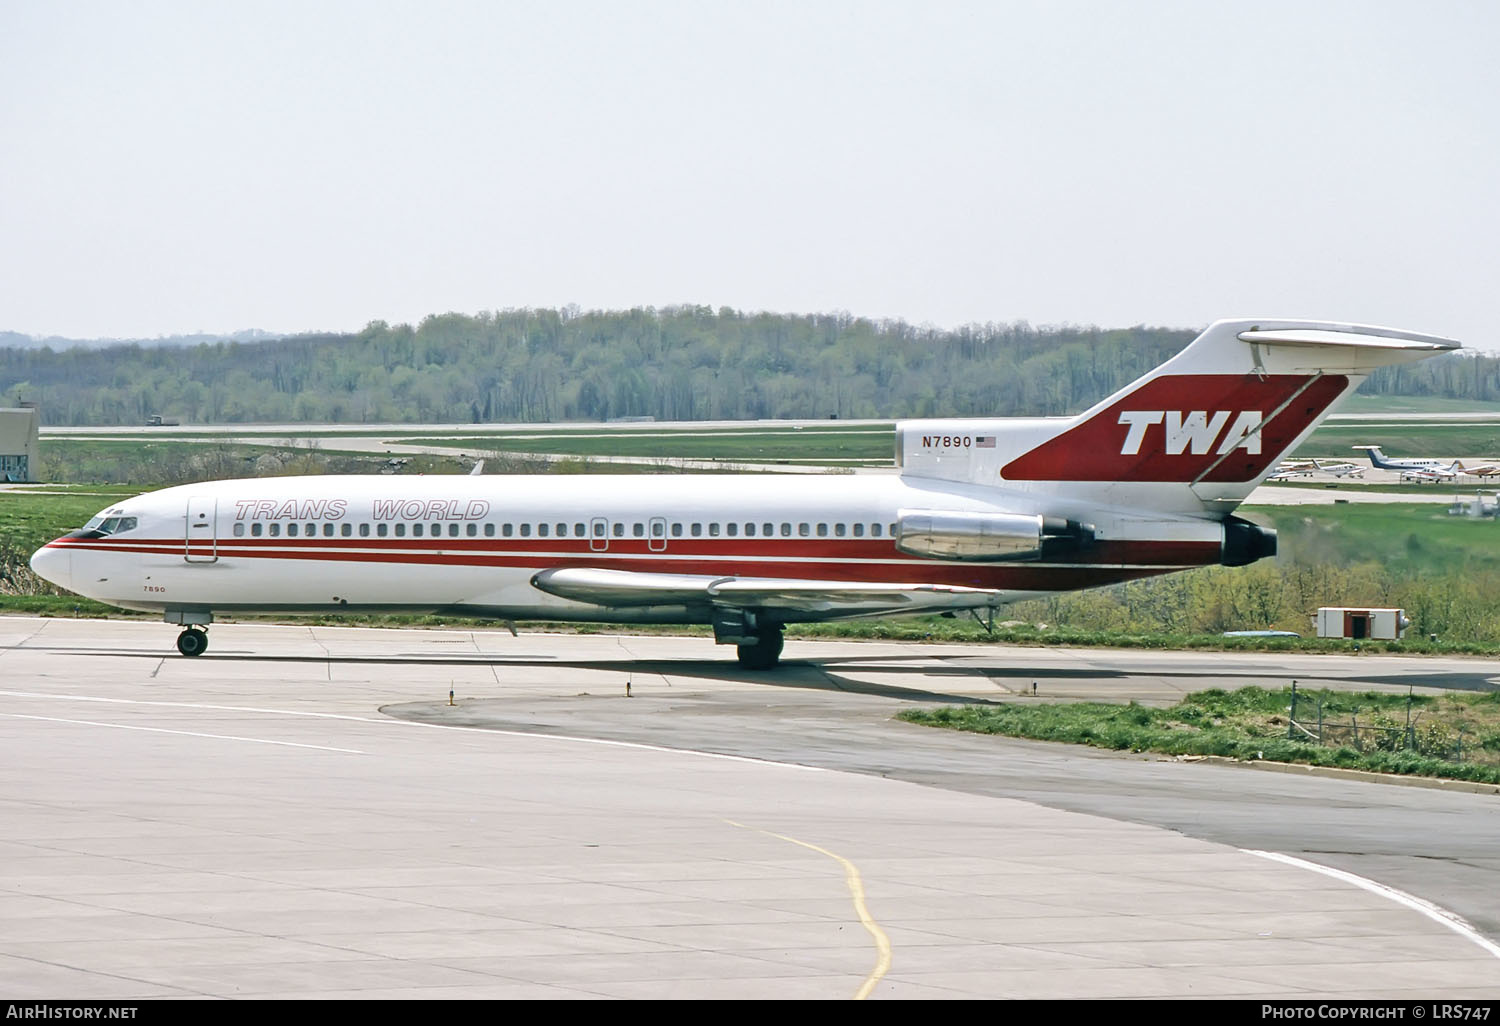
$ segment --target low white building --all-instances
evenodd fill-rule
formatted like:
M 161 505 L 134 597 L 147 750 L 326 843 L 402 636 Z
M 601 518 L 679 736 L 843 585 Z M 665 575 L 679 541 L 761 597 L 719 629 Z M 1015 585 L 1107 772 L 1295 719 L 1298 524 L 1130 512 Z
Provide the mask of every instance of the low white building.
M 1314 619 L 1317 636 L 1323 638 L 1334 638 L 1392 640 L 1402 638 L 1410 623 L 1401 608 L 1320 607 Z
M 0 408 L 0 482 L 23 482 L 34 481 L 40 462 L 39 435 L 39 410 L 33 406 L 19 408 Z

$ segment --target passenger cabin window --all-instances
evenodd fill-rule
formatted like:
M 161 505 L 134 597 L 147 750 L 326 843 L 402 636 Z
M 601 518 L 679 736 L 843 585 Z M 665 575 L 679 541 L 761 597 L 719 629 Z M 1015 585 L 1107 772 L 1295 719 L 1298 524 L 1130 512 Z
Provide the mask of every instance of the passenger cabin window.
M 299 524 L 295 523 L 292 523 L 287 526 L 287 535 L 290 537 L 297 537 L 299 533 Z
M 710 537 L 718 537 L 720 533 L 720 526 L 718 522 L 713 522 L 708 525 Z
M 702 523 L 691 523 L 690 534 L 694 537 L 698 537 L 702 535 Z
M 559 523 L 555 525 L 556 529 L 556 537 L 563 538 L 567 537 L 567 523 Z
M 370 524 L 363 522 L 359 526 L 359 535 L 362 537 L 370 537 Z
M 325 523 L 323 526 L 323 537 L 330 537 L 334 536 L 334 525 L 331 523 Z
M 737 537 L 739 525 L 734 522 L 730 522 L 725 525 L 726 534 L 730 537 Z
M 829 533 L 828 525 L 825 523 L 818 523 L 816 526 L 816 533 L 818 537 L 827 537 Z
M 376 525 L 376 532 L 378 537 L 387 537 L 389 528 L 386 523 L 383 522 Z
M 281 524 L 272 522 L 269 526 L 268 532 L 271 537 L 279 537 L 281 533 Z
M 540 523 L 537 528 L 538 537 L 548 537 L 550 533 L 550 526 L 546 523 Z
M 632 524 L 632 532 L 633 536 L 639 538 L 644 536 L 644 524 L 637 522 Z
M 782 537 L 790 537 L 792 534 L 792 525 L 788 522 L 783 522 L 780 526 L 780 533 Z
M 683 524 L 679 522 L 674 522 L 671 526 L 671 535 L 674 537 L 681 537 L 683 534 Z
M 580 522 L 574 524 L 574 536 L 580 538 L 586 537 L 587 534 L 586 525 Z
M 858 522 L 852 525 L 853 533 L 853 537 L 863 537 L 865 532 L 865 526 L 862 522 Z
M 351 537 L 353 533 L 353 525 L 348 523 L 342 523 L 340 526 L 340 534 L 344 537 Z
M 424 537 L 424 525 L 420 523 L 412 524 L 412 533 L 414 537 Z
M 486 523 L 484 526 L 484 535 L 487 537 L 491 537 L 495 536 L 495 523 Z
M 744 525 L 744 533 L 746 537 L 754 537 L 756 534 L 756 526 L 754 522 L 749 522 Z
M 245 535 L 245 525 L 242 523 L 235 523 L 233 529 L 234 536 L 241 537 Z
M 834 532 L 836 537 L 844 537 L 846 533 L 846 525 L 842 523 L 834 524 Z
M 251 536 L 258 537 L 262 536 L 264 528 L 262 523 L 256 522 L 251 525 Z
M 799 536 L 804 537 L 810 536 L 810 526 L 807 522 L 798 523 L 798 532 Z
M 531 527 L 533 526 L 528 523 L 523 523 L 520 525 L 519 532 L 521 537 L 531 537 Z
M 478 525 L 472 523 L 466 524 L 466 532 L 468 537 L 477 537 L 478 533 Z

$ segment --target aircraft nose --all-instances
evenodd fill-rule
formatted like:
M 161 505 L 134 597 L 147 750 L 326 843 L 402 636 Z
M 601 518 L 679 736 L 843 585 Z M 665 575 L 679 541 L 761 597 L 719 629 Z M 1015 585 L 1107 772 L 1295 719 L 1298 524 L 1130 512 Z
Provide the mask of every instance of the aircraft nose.
M 48 545 L 34 553 L 30 561 L 30 568 L 40 577 L 61 588 L 71 590 L 72 552 L 65 548 Z

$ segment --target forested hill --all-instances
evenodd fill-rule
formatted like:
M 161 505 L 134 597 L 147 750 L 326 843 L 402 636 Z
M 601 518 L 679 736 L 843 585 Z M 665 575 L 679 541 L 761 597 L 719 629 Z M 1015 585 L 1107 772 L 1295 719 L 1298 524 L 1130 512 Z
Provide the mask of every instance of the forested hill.
M 194 423 L 277 422 L 541 422 L 649 416 L 662 420 L 1052 415 L 1083 409 L 1168 358 L 1191 340 L 1196 331 L 1152 328 L 1033 328 L 1025 324 L 971 326 L 948 332 L 840 315 L 797 316 L 677 307 L 611 312 L 536 310 L 428 317 L 416 327 L 375 322 L 358 334 L 301 336 L 248 343 L 228 342 L 182 347 L 123 345 L 94 349 L 0 348 L 0 405 L 37 400 L 51 425 L 139 424 L 155 413 Z M 1500 358 L 1446 357 L 1382 372 L 1365 385 L 1365 391 L 1487 399 L 1500 398 Z

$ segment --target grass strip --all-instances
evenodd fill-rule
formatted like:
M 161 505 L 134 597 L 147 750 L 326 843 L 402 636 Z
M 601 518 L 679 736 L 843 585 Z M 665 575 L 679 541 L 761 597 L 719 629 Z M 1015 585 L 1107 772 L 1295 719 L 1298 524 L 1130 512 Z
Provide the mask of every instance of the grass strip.
M 905 710 L 897 718 L 915 724 L 1037 740 L 1080 744 L 1117 751 L 1152 752 L 1175 756 L 1212 756 L 1249 761 L 1261 760 L 1500 784 L 1500 693 L 1451 693 L 1438 696 L 1298 690 L 1298 723 L 1309 726 L 1323 721 L 1326 737 L 1337 737 L 1336 743 L 1319 744 L 1288 724 L 1292 689 L 1270 690 L 1253 686 L 1230 691 L 1215 689 L 1192 693 L 1170 708 L 1088 702 L 1035 704 L 1025 697 L 999 704 Z M 1363 720 L 1364 733 L 1341 726 Z

